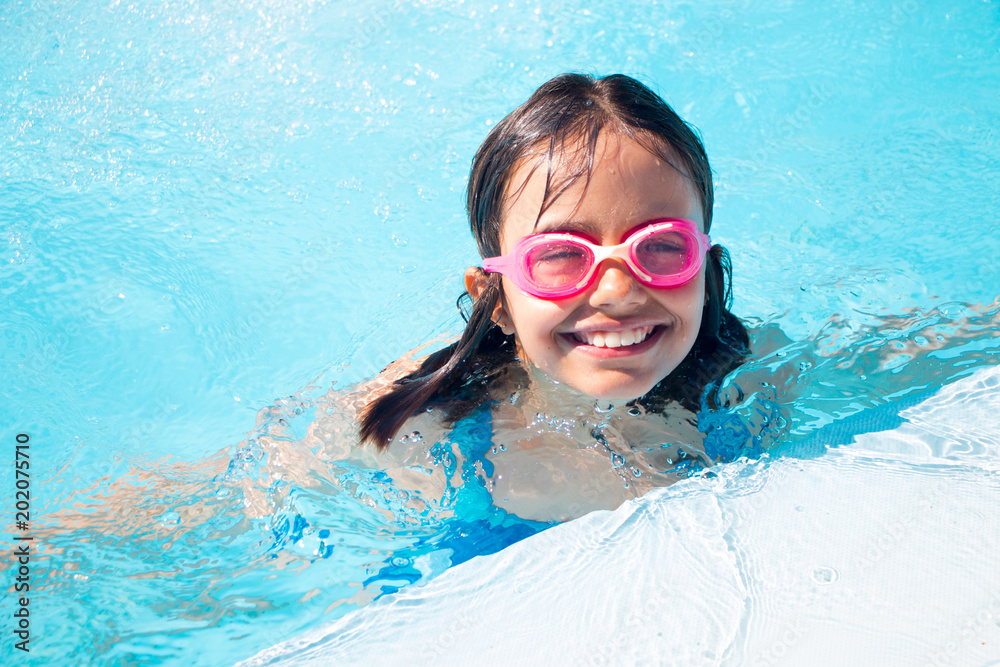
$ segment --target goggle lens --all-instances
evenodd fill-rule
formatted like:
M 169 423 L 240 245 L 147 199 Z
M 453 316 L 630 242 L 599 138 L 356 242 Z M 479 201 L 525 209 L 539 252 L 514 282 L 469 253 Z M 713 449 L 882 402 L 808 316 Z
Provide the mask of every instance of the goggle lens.
M 541 288 L 557 288 L 576 283 L 584 277 L 593 262 L 593 253 L 584 246 L 565 241 L 550 243 L 533 247 L 526 254 L 525 261 L 527 268 L 529 280 Z
M 691 239 L 686 235 L 672 231 L 664 231 L 652 235 L 641 241 L 635 249 L 635 257 L 640 267 L 653 276 L 668 276 L 681 273 L 689 266 L 692 255 Z

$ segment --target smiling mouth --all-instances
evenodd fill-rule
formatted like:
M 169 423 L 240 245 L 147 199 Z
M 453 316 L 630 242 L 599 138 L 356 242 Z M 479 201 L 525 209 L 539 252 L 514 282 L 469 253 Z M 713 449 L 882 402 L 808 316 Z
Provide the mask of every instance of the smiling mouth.
M 623 348 L 637 346 L 648 340 L 654 333 L 658 333 L 662 326 L 644 326 L 628 330 L 603 332 L 599 331 L 577 332 L 570 333 L 566 336 L 576 342 L 581 344 L 599 348 Z

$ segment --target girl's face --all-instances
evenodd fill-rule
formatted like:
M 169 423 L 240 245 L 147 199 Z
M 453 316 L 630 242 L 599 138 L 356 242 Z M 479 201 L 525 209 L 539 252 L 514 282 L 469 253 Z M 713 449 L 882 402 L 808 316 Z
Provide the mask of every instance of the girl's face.
M 699 330 L 705 299 L 704 267 L 690 282 L 675 288 L 650 288 L 639 282 L 621 259 L 611 257 L 600 265 L 591 287 L 578 295 L 556 300 L 544 300 L 524 294 L 505 275 L 503 279 L 504 309 L 499 322 L 508 332 L 513 328 L 521 357 L 530 361 L 550 378 L 592 397 L 604 399 L 633 399 L 644 394 L 679 365 L 692 348 Z M 615 245 L 649 221 L 664 218 L 684 218 L 694 222 L 705 231 L 700 199 L 688 178 L 629 138 L 603 132 L 599 139 L 589 185 L 580 178 L 538 219 L 544 195 L 547 168 L 528 161 L 515 172 L 505 206 L 501 239 L 503 254 L 511 252 L 519 238 L 545 231 L 568 231 L 580 233 L 599 245 Z M 557 175 L 560 165 L 552 166 Z

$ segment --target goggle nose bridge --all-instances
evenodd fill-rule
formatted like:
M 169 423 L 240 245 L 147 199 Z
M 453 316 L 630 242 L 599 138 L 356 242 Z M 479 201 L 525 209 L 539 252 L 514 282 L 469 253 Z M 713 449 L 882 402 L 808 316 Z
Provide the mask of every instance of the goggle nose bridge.
M 597 246 L 589 248 L 593 257 L 593 261 L 585 275 L 589 275 L 594 280 L 602 264 L 611 259 L 620 259 L 632 277 L 648 281 L 650 277 L 632 257 L 631 250 L 635 246 L 635 242 L 628 239 L 624 242 L 614 246 Z

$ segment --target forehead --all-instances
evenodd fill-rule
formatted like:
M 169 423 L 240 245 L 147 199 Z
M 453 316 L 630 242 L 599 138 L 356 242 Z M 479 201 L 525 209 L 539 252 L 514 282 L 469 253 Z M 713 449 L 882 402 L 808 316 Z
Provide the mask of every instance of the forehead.
M 546 146 L 525 157 L 513 174 L 504 202 L 501 241 L 504 252 L 508 252 L 517 240 L 532 233 L 559 230 L 581 231 L 601 242 L 615 242 L 629 230 L 648 220 L 666 217 L 687 218 L 704 228 L 700 198 L 690 178 L 679 167 L 681 161 L 675 157 L 669 161 L 652 153 L 633 139 L 609 132 L 602 132 L 595 145 L 590 171 L 586 169 L 587 147 L 580 142 L 554 154 L 550 161 Z

